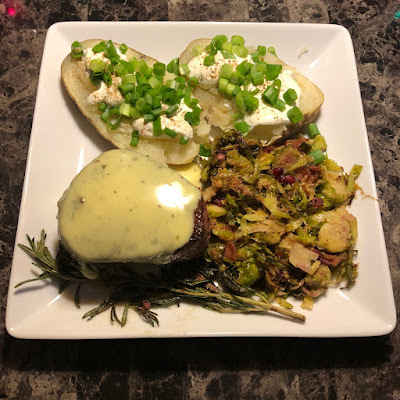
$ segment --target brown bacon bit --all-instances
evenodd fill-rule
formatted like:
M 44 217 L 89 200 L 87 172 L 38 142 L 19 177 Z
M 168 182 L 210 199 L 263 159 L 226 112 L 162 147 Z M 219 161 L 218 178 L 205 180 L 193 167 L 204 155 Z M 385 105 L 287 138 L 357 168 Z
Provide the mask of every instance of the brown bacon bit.
M 328 266 L 330 265 L 334 267 L 336 267 L 344 260 L 345 256 L 344 254 L 340 255 L 336 255 L 323 252 L 317 249 L 312 250 L 315 251 L 318 255 L 319 253 L 319 260 L 323 263 Z
M 291 175 L 286 175 L 285 178 L 285 183 L 289 184 L 293 184 L 295 181 L 295 177 Z
M 237 259 L 237 251 L 236 247 L 233 242 L 227 242 L 225 246 L 224 255 L 224 257 L 232 261 L 236 261 Z
M 324 203 L 322 198 L 318 197 L 314 197 L 311 201 L 311 205 L 314 207 L 322 207 Z
M 297 138 L 299 139 L 288 140 L 284 143 L 296 149 L 307 139 L 304 138 Z
M 213 156 L 219 161 L 223 161 L 227 158 L 226 157 L 225 153 L 221 152 L 215 152 L 217 153 Z

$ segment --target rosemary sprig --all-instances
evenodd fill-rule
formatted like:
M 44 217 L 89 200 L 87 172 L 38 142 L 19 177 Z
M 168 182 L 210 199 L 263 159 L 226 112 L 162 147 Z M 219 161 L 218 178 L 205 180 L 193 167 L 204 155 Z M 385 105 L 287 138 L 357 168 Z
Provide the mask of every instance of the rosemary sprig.
M 89 320 L 110 309 L 110 319 L 112 323 L 116 323 L 122 327 L 126 325 L 130 309 L 136 311 L 142 319 L 153 326 L 159 324 L 157 313 L 149 309 L 156 307 L 167 307 L 173 304 L 178 304 L 184 299 L 198 304 L 210 310 L 225 313 L 261 313 L 274 312 L 301 322 L 305 322 L 305 317 L 288 309 L 272 305 L 265 296 L 249 289 L 246 293 L 234 294 L 220 288 L 217 283 L 220 277 L 218 269 L 205 262 L 193 262 L 189 265 L 165 267 L 161 276 L 151 273 L 142 275 L 125 265 L 112 267 L 100 264 L 95 266 L 99 272 L 98 280 L 111 287 L 111 292 L 100 305 L 85 313 L 82 318 Z M 34 261 L 32 264 L 44 271 L 39 277 L 20 282 L 15 288 L 27 283 L 48 278 L 56 278 L 60 281 L 62 290 L 70 283 L 77 283 L 74 299 L 76 307 L 80 309 L 80 294 L 82 283 L 90 281 L 80 271 L 76 263 L 61 246 L 55 259 L 45 245 L 46 235 L 42 229 L 40 239 L 37 243 L 27 235 L 29 246 L 19 245 Z M 124 304 L 121 319 L 117 314 L 117 304 Z

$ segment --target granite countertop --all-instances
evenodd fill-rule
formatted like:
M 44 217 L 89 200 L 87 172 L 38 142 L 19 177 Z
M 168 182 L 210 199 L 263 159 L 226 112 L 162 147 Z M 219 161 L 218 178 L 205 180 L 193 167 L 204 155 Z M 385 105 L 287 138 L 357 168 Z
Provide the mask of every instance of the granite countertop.
M 74 341 L 35 341 L 14 339 L 7 334 L 4 324 L 8 283 L 34 108 L 40 64 L 46 32 L 50 25 L 58 21 L 165 20 L 240 21 L 335 23 L 346 27 L 353 38 L 361 91 L 377 185 L 397 309 L 400 309 L 400 213 L 400 163 L 399 159 L 400 147 L 400 4 L 394 0 L 297 0 L 217 0 L 213 1 L 175 0 L 132 1 L 100 0 L 51 1 L 47 0 L 1 0 L 0 5 L 0 155 L 0 399 L 162 399 L 336 399 L 400 399 L 400 337 L 398 329 L 383 337 L 355 339 L 275 339 L 251 338 L 164 340 Z

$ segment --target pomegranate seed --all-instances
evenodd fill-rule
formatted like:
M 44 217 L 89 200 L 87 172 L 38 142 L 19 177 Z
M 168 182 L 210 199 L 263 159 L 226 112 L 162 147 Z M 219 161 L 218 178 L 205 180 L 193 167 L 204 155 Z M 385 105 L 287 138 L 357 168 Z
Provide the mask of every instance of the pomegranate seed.
M 278 177 L 282 175 L 283 175 L 283 168 L 275 168 L 274 167 L 273 172 L 274 177 Z
M 314 197 L 311 201 L 312 206 L 317 207 L 322 207 L 323 205 L 323 199 L 318 197 Z
M 285 183 L 285 181 L 286 177 L 284 175 L 280 175 L 279 177 L 278 175 L 278 180 L 281 184 Z
M 295 180 L 294 176 L 290 175 L 286 175 L 288 176 L 285 176 L 285 183 L 289 184 L 293 184 L 295 181 Z
M 224 161 L 226 157 L 224 153 L 220 152 L 221 153 L 216 153 L 215 156 L 216 159 L 220 161 Z

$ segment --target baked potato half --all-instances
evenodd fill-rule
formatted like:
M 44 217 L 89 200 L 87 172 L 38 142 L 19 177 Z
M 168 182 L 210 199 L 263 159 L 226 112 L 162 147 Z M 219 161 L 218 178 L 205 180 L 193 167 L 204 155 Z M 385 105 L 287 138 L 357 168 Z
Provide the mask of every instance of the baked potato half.
M 162 138 L 150 137 L 149 138 L 141 137 L 137 147 L 132 147 L 130 143 L 132 138 L 132 127 L 129 120 L 122 117 L 121 123 L 115 130 L 111 130 L 108 124 L 100 118 L 103 112 L 98 108 L 98 104 L 92 104 L 88 101 L 88 97 L 99 88 L 92 83 L 84 62 L 81 58 L 75 58 L 69 53 L 61 64 L 61 75 L 64 86 L 71 98 L 83 114 L 102 137 L 112 143 L 115 147 L 123 149 L 135 149 L 141 153 L 149 156 L 157 161 L 172 164 L 185 164 L 191 162 L 198 153 L 199 145 L 195 140 L 191 139 L 184 145 L 179 143 L 179 137 L 175 138 L 171 138 L 164 135 Z M 125 54 L 128 60 L 135 57 L 139 60 L 145 60 L 148 66 L 152 67 L 157 61 L 157 60 L 128 47 Z M 84 50 L 89 49 L 103 41 L 98 39 L 90 39 L 80 42 Z M 166 72 L 165 79 L 174 79 L 175 76 Z M 119 48 L 120 44 L 114 43 L 115 48 Z
M 324 100 L 323 92 L 308 79 L 270 52 L 266 52 L 262 59 L 268 64 L 278 64 L 282 65 L 282 72 L 286 70 L 291 70 L 293 78 L 301 89 L 302 92 L 299 101 L 298 106 L 303 115 L 303 119 L 295 123 L 283 123 L 272 125 L 264 125 L 260 124 L 253 127 L 249 133 L 249 137 L 255 137 L 269 143 L 285 138 L 297 132 L 304 126 L 310 123 L 315 119 Z M 218 92 L 218 79 L 212 88 L 208 82 L 207 86 L 200 81 L 193 94 L 198 99 L 203 110 L 200 126 L 203 130 L 210 129 L 215 131 L 215 127 L 221 132 L 234 129 L 234 120 L 232 115 L 238 111 L 233 100 L 228 98 Z M 197 39 L 190 43 L 180 57 L 180 65 L 186 64 L 190 66 L 190 61 L 195 57 L 196 49 L 204 49 L 212 43 L 212 39 Z M 218 76 L 218 68 L 212 73 Z

